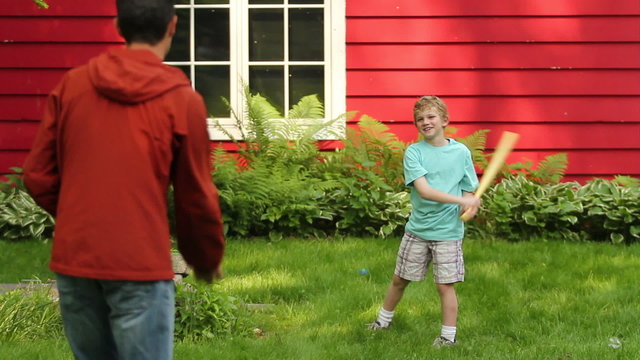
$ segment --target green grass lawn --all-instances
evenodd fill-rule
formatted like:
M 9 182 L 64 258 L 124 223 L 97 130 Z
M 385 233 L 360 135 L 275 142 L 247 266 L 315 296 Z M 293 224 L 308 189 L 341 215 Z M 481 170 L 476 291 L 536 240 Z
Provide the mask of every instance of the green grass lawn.
M 458 330 L 459 347 L 434 350 L 430 344 L 439 333 L 440 313 L 437 295 L 430 276 L 426 282 L 411 284 L 397 310 L 393 327 L 383 332 L 369 332 L 364 324 L 374 320 L 392 273 L 399 239 L 348 239 L 328 241 L 285 240 L 273 243 L 263 241 L 229 242 L 225 263 L 225 278 L 213 286 L 250 304 L 274 304 L 261 310 L 244 310 L 239 321 L 249 329 L 260 328 L 261 334 L 239 334 L 203 343 L 180 343 L 176 345 L 175 359 L 423 359 L 638 359 L 640 352 L 640 245 L 625 247 L 606 244 L 546 242 L 511 243 L 500 241 L 467 240 L 464 246 L 467 271 L 466 282 L 457 286 L 460 303 Z M 48 246 L 39 244 L 10 244 L 0 242 L 0 258 L 5 268 L 13 267 L 11 276 L 2 275 L 2 282 L 37 275 L 45 279 L 47 272 L 39 258 L 48 251 Z M 71 359 L 64 340 L 29 341 L 29 346 L 19 343 L 0 343 L 0 358 L 41 359 Z M 618 350 L 608 346 L 610 337 L 617 337 L 624 343 Z M 360 268 L 367 268 L 370 274 L 365 276 L 358 274 Z M 34 262 L 29 263 L 16 257 L 31 258 Z
M 47 243 L 31 242 L 17 242 L 13 243 L 0 241 L 0 264 L 2 270 L 0 272 L 0 283 L 17 283 L 26 280 L 39 279 L 44 282 L 48 279 L 53 279 L 54 275 L 48 268 L 48 264 L 50 256 L 51 242 Z

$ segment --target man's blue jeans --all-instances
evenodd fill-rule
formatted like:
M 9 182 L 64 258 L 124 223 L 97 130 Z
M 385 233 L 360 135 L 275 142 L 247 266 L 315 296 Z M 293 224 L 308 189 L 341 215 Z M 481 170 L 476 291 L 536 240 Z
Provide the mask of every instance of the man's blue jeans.
M 175 290 L 173 281 L 117 281 L 88 279 L 57 274 L 57 285 L 60 297 L 60 303 L 65 332 L 72 350 L 77 360 L 145 360 L 168 360 L 172 358 L 175 303 Z

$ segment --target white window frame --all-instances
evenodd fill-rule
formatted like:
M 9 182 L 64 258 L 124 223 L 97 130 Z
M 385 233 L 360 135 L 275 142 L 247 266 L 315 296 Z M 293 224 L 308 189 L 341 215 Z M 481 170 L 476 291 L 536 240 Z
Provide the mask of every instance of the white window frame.
M 318 4 L 289 4 L 249 5 L 249 0 L 230 0 L 228 4 L 197 5 L 191 0 L 191 4 L 178 4 L 175 9 L 189 9 L 190 14 L 189 61 L 170 61 L 165 63 L 172 65 L 189 66 L 191 75 L 192 85 L 196 87 L 195 69 L 196 65 L 227 65 L 230 70 L 230 103 L 236 114 L 244 121 L 244 91 L 240 82 L 249 80 L 249 33 L 248 28 L 249 8 L 283 8 L 285 12 L 284 20 L 285 32 L 284 30 L 285 61 L 267 61 L 251 62 L 252 64 L 285 66 L 284 73 L 287 77 L 289 65 L 324 65 L 324 99 L 325 121 L 329 121 L 346 113 L 346 77 L 345 0 L 324 0 L 324 47 L 325 61 L 305 62 L 288 61 L 288 8 L 318 8 Z M 230 25 L 230 61 L 195 61 L 195 8 L 222 8 L 229 9 Z M 241 139 L 241 135 L 236 126 L 236 120 L 232 118 L 215 118 L 207 119 L 210 140 L 230 140 L 216 125 L 218 123 L 236 139 Z M 289 82 L 283 79 L 284 84 L 285 112 L 289 110 L 293 104 L 289 104 Z M 335 135 L 324 134 L 322 140 L 336 140 Z M 335 124 L 344 127 L 346 121 L 341 118 L 341 124 Z

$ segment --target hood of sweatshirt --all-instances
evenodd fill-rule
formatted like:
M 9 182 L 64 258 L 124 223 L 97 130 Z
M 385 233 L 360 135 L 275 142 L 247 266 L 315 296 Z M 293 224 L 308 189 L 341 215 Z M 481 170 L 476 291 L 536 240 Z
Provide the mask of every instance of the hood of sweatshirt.
M 101 95 L 116 101 L 126 103 L 139 103 L 152 99 L 178 87 L 190 86 L 190 82 L 181 70 L 162 63 L 161 59 L 149 50 L 134 50 L 123 48 L 118 48 L 102 54 L 92 59 L 89 63 L 89 74 L 92 84 Z

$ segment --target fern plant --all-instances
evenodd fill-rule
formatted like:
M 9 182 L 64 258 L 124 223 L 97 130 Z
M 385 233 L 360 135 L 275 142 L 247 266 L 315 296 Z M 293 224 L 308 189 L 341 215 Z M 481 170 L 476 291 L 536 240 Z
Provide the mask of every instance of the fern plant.
M 534 167 L 532 161 L 525 161 L 507 165 L 506 170 L 506 176 L 524 176 L 530 180 L 540 184 L 552 184 L 559 183 L 564 176 L 568 163 L 568 158 L 566 153 L 555 153 L 547 156 Z
M 343 140 L 344 148 L 325 154 L 323 164 L 318 169 L 322 172 L 327 172 L 355 178 L 362 177 L 362 173 L 370 171 L 378 176 L 395 191 L 404 191 L 403 174 L 403 155 L 407 145 L 402 141 L 383 123 L 367 115 L 363 115 L 359 120 L 357 126 L 346 128 L 346 138 Z
M 316 143 L 322 133 L 336 134 L 335 124 L 342 118 L 337 118 L 327 122 L 321 121 L 324 115 L 323 107 L 316 95 L 305 96 L 290 109 L 288 117 L 283 117 L 261 94 L 252 94 L 245 86 L 245 98 L 244 121 L 233 111 L 237 129 L 244 139 L 236 139 L 226 129 L 218 126 L 238 147 L 238 154 L 230 154 L 219 148 L 212 155 L 214 168 L 213 179 L 219 190 L 227 234 L 241 236 L 267 235 L 276 239 L 282 234 L 317 235 L 332 228 L 333 211 L 319 206 L 318 202 L 329 190 L 338 186 L 338 181 L 316 177 L 309 171 L 321 156 Z
M 498 182 L 504 177 L 523 176 L 532 181 L 542 184 L 548 183 L 551 184 L 559 183 L 564 176 L 568 165 L 568 158 L 566 153 L 555 153 L 547 156 L 536 165 L 532 161 L 528 160 L 511 164 L 505 164 L 500 176 L 495 180 Z M 453 137 L 457 133 L 457 129 L 453 127 L 446 127 L 446 133 L 448 137 L 452 137 L 467 146 L 471 152 L 473 161 L 478 170 L 483 170 L 487 167 L 489 154 L 485 152 L 487 135 L 491 131 L 488 129 L 481 129 L 465 137 Z
M 628 187 L 632 187 L 636 188 L 640 187 L 640 179 L 638 178 L 633 177 L 624 175 L 618 175 L 613 178 L 614 182 L 622 186 Z
M 258 161 L 275 162 L 280 164 L 307 165 L 316 158 L 318 150 L 316 144 L 317 139 L 322 135 L 331 135 L 336 137 L 343 131 L 339 124 L 343 117 L 341 116 L 327 122 L 323 121 L 324 115 L 324 107 L 316 95 L 307 95 L 291 108 L 287 117 L 283 117 L 267 99 L 259 94 L 252 94 L 248 86 L 244 86 L 245 101 L 244 116 L 240 116 L 231 108 L 236 128 L 241 135 L 242 139 L 237 139 L 218 123 L 217 127 L 238 147 L 238 155 L 246 164 Z M 229 107 L 229 102 L 225 101 Z
M 455 137 L 454 139 L 459 142 L 467 146 L 467 148 L 471 151 L 472 159 L 473 163 L 477 166 L 478 169 L 483 170 L 487 167 L 488 163 L 487 157 L 489 156 L 485 152 L 487 138 L 487 134 L 491 131 L 487 129 L 481 129 L 465 137 Z M 454 128 L 448 127 L 447 128 L 451 133 L 452 136 L 458 130 Z

